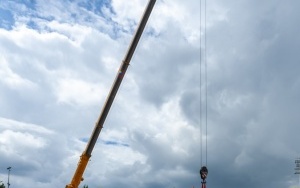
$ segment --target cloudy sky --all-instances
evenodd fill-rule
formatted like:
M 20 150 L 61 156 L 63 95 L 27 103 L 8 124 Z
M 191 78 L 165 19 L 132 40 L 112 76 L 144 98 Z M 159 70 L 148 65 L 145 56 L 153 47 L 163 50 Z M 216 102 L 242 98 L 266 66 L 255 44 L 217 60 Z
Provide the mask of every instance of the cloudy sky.
M 200 0 L 157 0 L 156 4 L 101 133 L 84 176 L 85 180 L 81 185 L 100 188 L 138 187 L 143 188 L 188 188 L 200 186 L 199 170 L 201 166 L 201 140 L 207 140 L 207 163 L 209 171 L 207 187 L 216 188 L 251 188 L 255 187 L 274 188 L 291 188 L 299 183 L 294 173 L 294 159 L 300 156 L 299 136 L 300 110 L 300 49 L 300 1 L 258 0 L 206 0 L 206 24 L 204 24 L 204 0 L 200 7 Z M 7 167 L 12 166 L 10 187 L 37 188 L 63 187 L 70 182 L 79 158 L 85 147 L 112 83 L 148 0 L 86 0 L 46 1 L 38 0 L 8 1 L 0 0 L 0 181 L 7 183 Z M 206 53 L 207 81 L 207 91 L 205 85 L 205 57 Z M 207 98 L 207 120 L 204 106 Z M 205 136 L 206 119 L 208 128 Z

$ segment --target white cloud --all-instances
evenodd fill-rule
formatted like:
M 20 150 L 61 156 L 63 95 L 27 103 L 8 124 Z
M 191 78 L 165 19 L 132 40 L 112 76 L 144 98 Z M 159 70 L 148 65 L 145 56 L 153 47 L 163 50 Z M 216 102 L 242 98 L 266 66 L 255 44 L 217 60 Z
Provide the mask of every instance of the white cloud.
M 45 23 L 48 28 L 53 32 L 56 32 L 64 36 L 66 36 L 72 41 L 74 41 L 77 46 L 81 46 L 80 45 L 86 36 L 91 34 L 92 30 L 92 28 L 76 24 L 77 25 L 72 25 L 64 23 L 60 23 L 56 21 L 53 21 L 49 23 Z
M 31 89 L 35 87 L 35 84 L 25 78 L 23 78 L 19 75 L 14 72 L 13 71 L 9 66 L 6 60 L 2 57 L 0 60 L 0 75 L 1 81 L 9 87 L 9 88 L 17 90 L 27 89 Z
M 58 85 L 55 92 L 57 96 L 59 102 L 70 104 L 81 105 L 93 105 L 98 104 L 99 101 L 106 96 L 107 90 L 108 89 L 101 88 L 101 84 L 94 84 L 82 81 L 83 80 L 67 79 L 60 79 L 62 80 L 58 80 Z
M 54 132 L 50 130 L 40 126 L 33 124 L 29 123 L 25 123 L 6 118 L 0 117 L 0 125 L 2 130 L 5 129 L 14 130 L 31 131 L 44 134 L 50 134 Z
M 8 155 L 0 156 L 0 175 L 6 175 L 5 166 L 13 164 L 13 184 L 17 186 L 40 187 L 58 187 L 68 183 L 73 175 L 80 155 L 92 130 L 106 96 L 147 1 L 138 0 L 128 1 L 115 0 L 108 3 L 103 15 L 96 9 L 104 1 L 85 1 L 93 4 L 90 8 L 78 5 L 79 1 L 36 1 L 34 8 L 18 4 L 12 9 L 14 2 L 10 2 L 9 6 L 1 6 L 12 12 L 16 21 L 11 30 L 0 29 L 0 107 L 0 149 Z M 298 71 L 299 48 L 297 3 L 241 1 L 215 1 L 207 1 L 208 119 L 208 167 L 210 172 L 208 182 L 210 187 L 289 187 L 296 182 L 291 174 L 294 159 L 299 153 L 298 143 L 300 82 Z M 92 187 L 136 187 L 147 188 L 200 186 L 200 135 L 199 124 L 206 121 L 200 118 L 200 39 L 205 33 L 200 34 L 200 1 L 163 0 L 157 2 L 107 119 L 85 174 L 85 183 Z M 110 12 L 110 4 L 115 13 Z
M 0 134 L 0 143 L 5 146 L 12 145 L 16 147 L 16 148 L 13 147 L 11 147 L 1 148 L 4 149 L 0 152 L 7 154 L 12 154 L 12 151 L 16 151 L 17 150 L 15 149 L 19 147 L 22 147 L 22 149 L 36 149 L 44 147 L 46 143 L 45 142 L 41 137 L 36 137 L 27 133 L 15 132 L 8 130 L 4 131 Z M 17 151 L 20 152 L 24 152 L 24 150 L 22 151 Z
M 123 26 L 125 30 L 130 31 L 134 28 L 139 21 L 139 19 L 144 10 L 145 3 L 141 1 L 137 0 L 127 1 L 126 2 L 121 0 L 113 0 L 112 2 L 112 6 L 114 9 L 116 13 L 117 14 L 113 16 L 112 19 Z
M 13 185 L 18 186 L 22 184 L 26 181 L 29 187 L 39 183 L 45 187 L 50 187 L 58 181 L 55 179 L 62 175 L 57 173 L 58 170 L 63 168 L 68 162 L 67 160 L 70 155 L 66 142 L 70 139 L 65 139 L 62 134 L 57 133 L 42 126 L 18 121 L 5 118 L 0 118 L 0 150 L 2 154 L 0 167 L 3 168 L 7 165 L 12 167 L 11 178 Z

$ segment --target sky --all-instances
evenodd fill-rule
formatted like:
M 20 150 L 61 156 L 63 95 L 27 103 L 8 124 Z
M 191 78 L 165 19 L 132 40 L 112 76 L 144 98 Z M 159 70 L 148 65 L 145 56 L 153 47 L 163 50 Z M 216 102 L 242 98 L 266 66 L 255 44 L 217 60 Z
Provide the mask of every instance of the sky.
M 80 184 L 95 188 L 137 187 L 142 188 L 182 188 L 201 187 L 199 170 L 202 165 L 208 165 L 207 188 L 251 188 L 255 187 L 274 188 L 292 188 L 299 184 L 298 178 L 294 173 L 294 160 L 300 156 L 299 138 L 300 66 L 300 22 L 299 1 L 217 0 L 194 0 L 157 0 L 151 15 L 94 149 L 91 159 L 84 174 L 84 181 Z M 7 167 L 11 166 L 10 183 L 12 187 L 30 188 L 35 187 L 46 188 L 63 187 L 70 182 L 81 154 L 84 150 L 113 81 L 148 1 L 144 0 L 69 0 L 63 1 L 21 0 L 0 0 L 0 181 L 7 183 Z

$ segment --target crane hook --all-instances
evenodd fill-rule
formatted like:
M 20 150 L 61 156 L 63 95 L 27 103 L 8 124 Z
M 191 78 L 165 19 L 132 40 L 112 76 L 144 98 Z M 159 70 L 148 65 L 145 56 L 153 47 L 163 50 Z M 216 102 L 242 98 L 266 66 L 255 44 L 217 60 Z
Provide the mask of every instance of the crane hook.
M 201 184 L 202 182 L 202 188 L 206 188 L 206 179 L 208 174 L 208 170 L 206 166 L 202 166 L 200 170 L 200 176 L 202 180 Z
M 208 174 L 208 170 L 206 166 L 202 166 L 200 170 L 200 175 L 201 179 L 205 182 L 206 178 Z

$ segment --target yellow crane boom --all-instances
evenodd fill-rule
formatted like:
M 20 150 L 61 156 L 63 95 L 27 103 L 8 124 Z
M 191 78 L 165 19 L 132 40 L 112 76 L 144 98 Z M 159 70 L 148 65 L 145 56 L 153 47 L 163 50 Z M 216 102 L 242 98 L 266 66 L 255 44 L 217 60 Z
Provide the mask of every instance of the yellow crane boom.
M 146 8 L 138 27 L 129 47 L 127 52 L 117 74 L 113 84 L 111 88 L 110 92 L 102 109 L 102 111 L 95 125 L 93 132 L 87 145 L 79 160 L 78 165 L 71 181 L 70 184 L 66 185 L 66 188 L 78 188 L 79 184 L 83 179 L 83 174 L 86 168 L 92 153 L 94 147 L 101 131 L 104 123 L 109 111 L 117 92 L 125 74 L 128 66 L 130 62 L 139 40 L 142 34 L 149 17 L 156 1 L 157 0 L 150 0 Z

